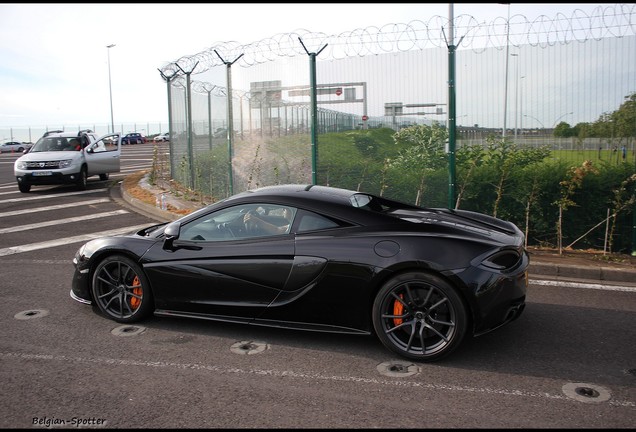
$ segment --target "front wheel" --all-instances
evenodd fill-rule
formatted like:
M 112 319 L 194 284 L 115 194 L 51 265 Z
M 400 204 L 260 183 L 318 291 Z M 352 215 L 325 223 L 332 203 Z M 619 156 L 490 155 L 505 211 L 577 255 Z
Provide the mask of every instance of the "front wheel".
M 422 361 L 434 361 L 446 356 L 456 349 L 461 343 L 467 331 L 468 323 L 466 307 L 454 288 L 440 277 L 428 273 L 412 272 L 399 275 L 386 283 L 377 294 L 373 305 L 372 316 L 374 329 L 382 344 L 390 350 L 406 358 Z
M 99 176 L 100 180 L 105 181 L 109 179 L 109 173 L 105 173 L 103 174 L 99 174 Z
M 31 189 L 31 185 L 27 183 L 18 183 L 18 185 L 20 192 L 25 193 L 29 193 Z
M 87 188 L 87 177 L 88 177 L 87 173 L 87 169 L 84 165 L 84 167 L 82 167 L 78 175 L 77 182 L 77 188 L 80 190 L 86 190 Z
M 91 290 L 93 299 L 101 313 L 112 320 L 123 323 L 130 323 L 139 321 L 149 316 L 154 310 L 153 299 L 148 280 L 139 265 L 124 255 L 114 255 L 104 259 L 96 266 L 92 279 Z

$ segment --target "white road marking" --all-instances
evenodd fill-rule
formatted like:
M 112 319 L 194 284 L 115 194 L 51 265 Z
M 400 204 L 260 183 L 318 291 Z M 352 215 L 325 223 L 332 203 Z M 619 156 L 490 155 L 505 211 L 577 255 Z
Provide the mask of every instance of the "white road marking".
M 145 224 L 120 228 L 111 230 L 85 234 L 48 241 L 34 243 L 0 249 L 0 256 L 5 256 L 42 249 L 82 242 L 101 237 L 112 236 L 130 233 L 153 224 L 151 223 L 145 223 Z
M 253 376 L 256 380 L 268 377 L 291 379 L 301 382 L 348 382 L 358 386 L 367 385 L 400 388 L 419 388 L 428 393 L 440 391 L 451 393 L 481 394 L 485 395 L 542 399 L 549 401 L 557 400 L 571 403 L 572 399 L 562 394 L 552 394 L 540 391 L 529 391 L 512 388 L 499 388 L 467 386 L 399 379 L 393 380 L 381 379 L 370 377 L 346 375 L 331 375 L 314 372 L 298 372 L 291 370 L 248 368 L 190 363 L 178 363 L 166 361 L 150 361 L 109 358 L 79 357 L 51 354 L 32 354 L 16 352 L 0 352 L 0 358 L 6 360 L 56 362 L 71 364 L 119 366 L 124 368 L 137 367 L 150 369 L 157 368 L 167 370 L 190 370 L 201 371 L 221 375 L 236 375 Z M 636 403 L 628 400 L 612 400 L 607 401 L 608 405 L 631 408 L 636 407 Z
M 45 195 L 39 195 L 27 196 L 19 198 L 3 200 L 0 200 L 0 204 L 5 203 L 19 202 L 43 199 L 55 198 L 76 195 L 88 194 L 101 192 L 108 191 L 107 187 L 106 188 L 98 189 L 84 191 L 66 192 L 57 194 Z
M 626 286 L 611 285 L 590 283 L 581 283 L 565 281 L 541 280 L 534 279 L 530 279 L 529 284 L 548 286 L 570 287 L 573 288 L 596 289 L 602 290 L 630 292 L 636 292 L 636 287 Z
M 14 232 L 40 228 L 44 227 L 77 222 L 86 222 L 89 217 L 91 221 L 94 219 L 99 218 L 124 214 L 130 213 L 126 210 L 114 210 L 116 211 L 105 212 L 79 216 L 62 219 L 59 219 L 36 223 L 10 227 L 2 229 L 0 229 L 0 234 L 10 233 Z
M 90 205 L 101 203 L 109 202 L 111 200 L 107 198 L 98 199 L 75 202 L 67 204 L 63 204 L 41 207 L 25 209 L 25 210 L 12 211 L 0 213 L 0 218 L 3 217 L 13 216 L 30 213 L 60 209 L 79 206 Z

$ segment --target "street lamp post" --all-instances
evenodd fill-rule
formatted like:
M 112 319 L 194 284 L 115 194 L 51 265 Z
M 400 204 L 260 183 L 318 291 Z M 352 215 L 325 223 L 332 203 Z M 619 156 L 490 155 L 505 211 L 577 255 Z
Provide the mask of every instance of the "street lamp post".
M 510 28 L 509 30 L 510 20 L 510 5 L 508 2 L 508 18 L 506 24 L 506 41 L 505 64 L 505 70 L 504 103 L 503 110 L 504 112 L 503 119 L 502 138 L 505 138 L 506 134 L 507 124 L 507 112 L 508 90 L 508 75 L 509 59 L 510 55 L 509 50 L 509 44 L 510 40 L 509 36 Z
M 515 119 L 514 126 L 515 130 L 514 134 L 515 140 L 517 139 L 518 129 L 518 121 L 517 123 L 518 115 L 518 110 L 519 78 L 519 54 L 513 53 L 509 55 L 517 59 L 515 66 L 516 71 L 515 90 Z
M 523 87 L 522 85 L 520 90 L 519 97 L 519 128 L 521 131 L 522 136 L 523 134 Z M 526 78 L 526 76 L 525 75 L 520 77 L 520 81 Z
M 533 119 L 539 123 L 544 131 L 545 131 L 545 127 L 542 122 L 535 117 L 534 117 L 530 115 L 525 115 L 524 113 L 523 117 L 527 117 Z
M 555 128 L 559 120 L 568 115 L 570 115 L 574 113 L 572 112 L 568 112 L 570 113 L 566 113 L 557 118 L 554 123 L 553 128 Z
M 114 122 L 113 111 L 112 92 L 111 77 L 110 56 L 110 48 L 114 47 L 115 45 L 116 44 L 111 44 L 106 46 L 108 55 L 108 60 L 109 82 L 109 88 L 110 100 L 111 122 L 111 133 L 114 133 Z

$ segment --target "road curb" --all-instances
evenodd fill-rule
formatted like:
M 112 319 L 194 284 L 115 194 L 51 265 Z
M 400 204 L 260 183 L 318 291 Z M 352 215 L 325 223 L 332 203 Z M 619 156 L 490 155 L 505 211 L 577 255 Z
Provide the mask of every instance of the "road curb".
M 628 283 L 632 284 L 636 283 L 636 270 L 630 269 L 618 269 L 600 266 L 591 266 L 585 267 L 576 265 L 558 264 L 542 262 L 539 259 L 534 262 L 531 261 L 529 268 L 529 274 L 554 277 L 559 278 L 570 278 L 582 280 L 589 280 L 615 282 Z
M 121 198 L 133 209 L 153 219 L 163 222 L 173 221 L 184 215 L 175 214 L 144 202 L 128 194 L 122 182 L 118 185 L 120 186 L 112 189 L 118 189 Z

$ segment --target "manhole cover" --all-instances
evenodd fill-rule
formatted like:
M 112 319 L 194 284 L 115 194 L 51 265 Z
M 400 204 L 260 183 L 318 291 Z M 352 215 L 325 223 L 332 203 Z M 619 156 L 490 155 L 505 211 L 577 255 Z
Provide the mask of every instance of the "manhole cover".
M 397 361 L 392 361 L 388 362 L 385 362 L 378 365 L 377 369 L 381 374 L 392 377 L 400 377 L 411 376 L 416 374 L 420 371 L 418 366 L 414 364 L 409 362 Z
M 146 329 L 145 327 L 130 325 L 124 325 L 114 328 L 111 332 L 112 334 L 118 336 L 135 336 L 143 333 Z
M 610 392 L 606 388 L 596 385 L 584 383 L 569 383 L 564 385 L 562 389 L 565 395 L 580 402 L 589 403 L 595 403 L 604 402 L 610 399 Z
M 47 316 L 50 313 L 46 310 L 38 309 L 34 310 L 29 310 L 17 313 L 13 317 L 19 320 L 25 320 Z
M 245 355 L 245 354 L 250 355 L 260 353 L 264 351 L 269 348 L 268 344 L 263 342 L 247 341 L 242 341 L 236 343 L 232 345 L 230 349 L 233 353 Z

